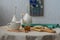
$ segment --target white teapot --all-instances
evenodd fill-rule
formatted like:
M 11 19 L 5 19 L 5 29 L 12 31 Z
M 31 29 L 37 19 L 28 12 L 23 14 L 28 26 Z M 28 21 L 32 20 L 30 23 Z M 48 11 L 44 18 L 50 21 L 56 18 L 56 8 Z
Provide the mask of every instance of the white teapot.
M 21 18 L 21 23 L 24 24 L 31 24 L 32 22 L 32 17 L 27 13 L 26 13 L 23 18 L 22 20 Z

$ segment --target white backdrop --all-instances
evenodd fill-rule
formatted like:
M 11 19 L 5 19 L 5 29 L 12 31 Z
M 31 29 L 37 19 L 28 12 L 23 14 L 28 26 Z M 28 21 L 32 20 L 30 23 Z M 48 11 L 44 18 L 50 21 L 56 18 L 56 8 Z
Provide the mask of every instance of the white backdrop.
M 0 16 L 0 25 L 4 25 L 11 21 L 11 19 L 13 15 L 15 12 L 15 6 L 17 6 L 17 10 L 16 15 L 18 20 L 21 19 L 21 14 L 22 12 L 26 13 L 27 11 L 27 6 L 25 5 L 29 5 L 29 0 L 0 0 L 1 4 L 0 5 L 1 6 L 0 9 L 1 7 L 0 11 L 1 9 Z M 60 0 L 44 0 L 44 16 L 42 17 L 33 17 L 32 20 L 33 18 L 33 23 L 39 23 L 43 24 L 47 23 L 51 24 L 49 23 L 58 24 L 56 23 L 60 24 Z

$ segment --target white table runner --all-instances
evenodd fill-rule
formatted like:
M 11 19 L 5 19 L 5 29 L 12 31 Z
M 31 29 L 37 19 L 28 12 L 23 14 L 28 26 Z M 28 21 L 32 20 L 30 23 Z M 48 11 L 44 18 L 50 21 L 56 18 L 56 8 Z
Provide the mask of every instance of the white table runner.
M 57 33 L 52 33 L 40 32 L 33 31 L 32 33 L 32 31 L 28 33 L 20 32 L 9 32 L 4 29 L 7 27 L 0 27 L 0 40 L 60 40 L 60 30 L 59 32 L 60 28 L 53 29 L 56 30 Z

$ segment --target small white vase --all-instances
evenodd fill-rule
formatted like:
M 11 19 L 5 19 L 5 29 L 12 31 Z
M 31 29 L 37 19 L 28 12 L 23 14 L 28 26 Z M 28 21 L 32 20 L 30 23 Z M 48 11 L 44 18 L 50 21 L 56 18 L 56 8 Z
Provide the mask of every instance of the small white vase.
M 32 22 L 32 17 L 27 13 L 26 13 L 23 18 L 23 23 L 26 24 L 31 24 Z
M 20 21 L 21 25 L 23 24 L 22 18 Z

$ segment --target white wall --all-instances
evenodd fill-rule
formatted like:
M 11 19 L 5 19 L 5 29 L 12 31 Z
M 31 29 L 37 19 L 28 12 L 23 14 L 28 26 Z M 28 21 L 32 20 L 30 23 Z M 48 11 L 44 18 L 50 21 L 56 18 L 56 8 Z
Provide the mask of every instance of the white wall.
M 27 7 L 25 6 L 29 5 L 29 4 L 28 0 L 24 1 L 26 0 L 0 0 L 1 2 L 2 9 L 1 7 L 2 11 L 2 13 L 0 13 L 1 18 L 0 19 L 1 19 L 0 24 L 1 26 L 1 24 L 4 25 L 11 21 L 12 17 L 15 13 L 15 7 L 17 7 L 16 11 L 17 9 L 16 13 L 17 19 L 20 20 L 21 18 L 21 13 L 27 13 Z
M 2 8 L 1 7 L 2 10 L 0 14 L 0 24 L 4 25 L 5 24 L 6 24 L 11 21 L 11 19 L 13 15 L 15 12 L 15 6 L 17 6 L 17 10 L 16 15 L 18 20 L 21 19 L 21 13 L 26 13 L 27 11 L 27 5 L 29 5 L 29 0 L 1 0 L 1 4 Z M 44 0 L 44 16 L 42 17 L 33 17 L 32 20 L 33 18 L 33 23 L 39 23 L 43 24 L 47 23 L 52 24 L 50 23 L 54 24 L 58 24 L 56 23 L 60 24 L 60 0 Z
M 44 0 L 44 16 L 42 17 L 34 17 L 33 21 L 35 22 L 33 23 L 51 23 L 58 24 L 56 23 L 60 24 L 60 1 L 59 3 L 60 0 Z

